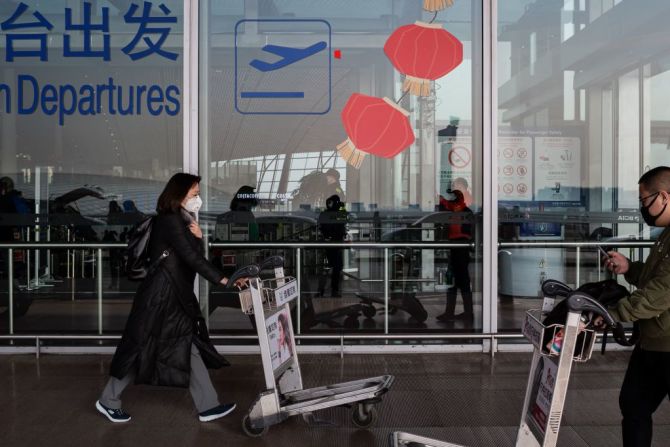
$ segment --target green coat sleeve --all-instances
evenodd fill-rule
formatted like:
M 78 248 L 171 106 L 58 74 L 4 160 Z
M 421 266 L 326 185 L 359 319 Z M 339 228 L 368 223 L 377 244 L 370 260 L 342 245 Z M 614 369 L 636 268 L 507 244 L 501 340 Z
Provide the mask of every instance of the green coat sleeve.
M 639 278 L 643 269 L 644 263 L 640 261 L 634 262 L 629 262 L 629 268 L 624 276 L 627 282 L 637 287 L 638 285 Z
M 652 277 L 643 287 L 638 289 L 627 298 L 620 301 L 612 313 L 612 315 L 620 321 L 626 322 L 654 318 L 670 308 L 670 258 L 668 257 L 659 262 Z

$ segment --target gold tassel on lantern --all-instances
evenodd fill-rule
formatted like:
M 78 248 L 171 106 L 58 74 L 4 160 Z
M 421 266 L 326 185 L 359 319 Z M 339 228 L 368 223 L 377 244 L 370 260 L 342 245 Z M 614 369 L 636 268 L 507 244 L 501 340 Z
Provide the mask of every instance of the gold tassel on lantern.
M 345 141 L 337 145 L 337 152 L 345 161 L 356 169 L 360 168 L 365 158 L 366 153 L 361 151 L 357 149 L 352 141 L 348 137 Z
M 424 0 L 423 9 L 430 12 L 434 12 L 442 10 L 448 7 L 453 6 L 455 0 Z
M 431 92 L 431 80 L 419 78 L 407 75 L 403 83 L 403 91 L 409 91 L 412 95 L 419 96 L 430 96 Z

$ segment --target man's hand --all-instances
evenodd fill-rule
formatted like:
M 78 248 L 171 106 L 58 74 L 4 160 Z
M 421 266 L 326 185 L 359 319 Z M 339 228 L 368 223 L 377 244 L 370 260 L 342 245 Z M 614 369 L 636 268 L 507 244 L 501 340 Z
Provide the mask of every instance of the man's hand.
M 609 251 L 607 257 L 602 258 L 605 268 L 612 272 L 616 274 L 624 274 L 628 271 L 629 267 L 629 261 L 626 257 L 619 253 L 615 251 Z
M 592 322 L 593 325 L 596 329 L 601 330 L 605 329 L 607 325 L 606 324 L 603 317 L 599 315 L 595 317 L 595 318 Z

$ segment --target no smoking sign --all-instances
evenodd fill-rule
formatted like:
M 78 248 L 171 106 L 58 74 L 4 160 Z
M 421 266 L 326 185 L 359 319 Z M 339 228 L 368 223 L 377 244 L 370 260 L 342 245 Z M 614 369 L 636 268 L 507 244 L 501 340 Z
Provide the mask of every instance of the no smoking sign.
M 461 146 L 455 146 L 450 149 L 448 155 L 448 159 L 450 164 L 455 168 L 465 168 L 470 164 L 471 160 L 471 155 L 470 151 L 467 147 Z

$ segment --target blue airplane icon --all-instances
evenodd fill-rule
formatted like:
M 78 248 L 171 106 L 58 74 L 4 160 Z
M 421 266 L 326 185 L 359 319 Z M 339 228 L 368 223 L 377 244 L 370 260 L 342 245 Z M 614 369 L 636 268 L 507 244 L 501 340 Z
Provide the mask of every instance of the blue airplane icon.
M 265 72 L 277 70 L 304 59 L 313 55 L 323 50 L 327 47 L 327 42 L 321 41 L 304 49 L 274 45 L 265 45 L 261 50 L 282 57 L 278 62 L 270 63 L 256 59 L 253 60 L 248 64 L 260 71 Z

